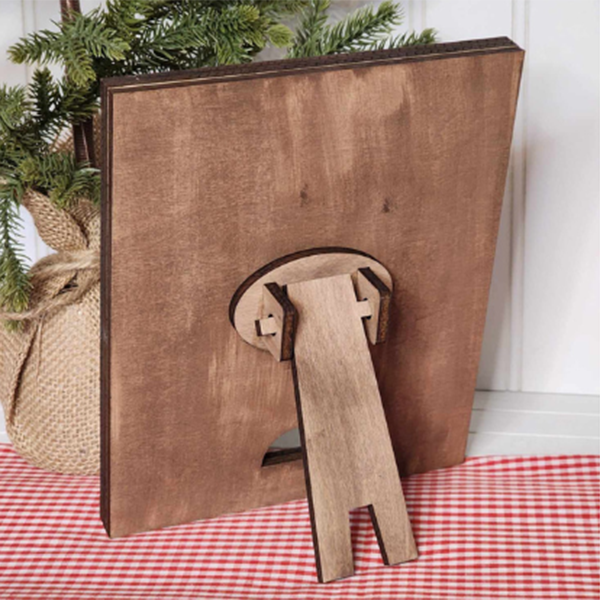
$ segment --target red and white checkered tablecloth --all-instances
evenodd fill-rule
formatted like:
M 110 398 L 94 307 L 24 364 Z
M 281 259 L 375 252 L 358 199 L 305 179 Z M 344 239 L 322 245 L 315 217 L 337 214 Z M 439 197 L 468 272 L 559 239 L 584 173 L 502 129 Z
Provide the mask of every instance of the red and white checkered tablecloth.
M 592 456 L 537 457 L 490 457 L 469 459 L 464 465 L 408 478 L 403 482 L 420 556 L 416 562 L 384 568 L 367 512 L 359 509 L 351 517 L 356 576 L 326 585 L 317 584 L 307 505 L 304 500 L 118 540 L 108 540 L 98 517 L 99 487 L 98 477 L 61 476 L 30 467 L 7 445 L 0 445 L 0 599 L 205 599 L 345 599 L 554 598 L 600 598 L 599 540 L 600 458 Z

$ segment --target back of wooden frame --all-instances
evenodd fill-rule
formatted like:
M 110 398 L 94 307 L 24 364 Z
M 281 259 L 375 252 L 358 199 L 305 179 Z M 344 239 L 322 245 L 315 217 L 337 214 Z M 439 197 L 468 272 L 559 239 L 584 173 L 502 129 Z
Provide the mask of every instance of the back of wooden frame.
M 403 475 L 448 466 L 463 461 L 481 345 L 523 57 L 522 50 L 505 38 L 394 50 L 106 80 L 102 84 L 103 144 L 102 314 L 102 443 L 101 514 L 108 533 L 114 537 L 304 497 L 303 467 L 299 461 L 260 466 L 272 441 L 297 425 L 290 363 L 279 363 L 240 339 L 229 320 L 230 301 L 245 278 L 271 260 L 316 247 L 345 247 L 371 255 L 385 265 L 394 279 L 388 339 L 371 350 L 399 469 Z

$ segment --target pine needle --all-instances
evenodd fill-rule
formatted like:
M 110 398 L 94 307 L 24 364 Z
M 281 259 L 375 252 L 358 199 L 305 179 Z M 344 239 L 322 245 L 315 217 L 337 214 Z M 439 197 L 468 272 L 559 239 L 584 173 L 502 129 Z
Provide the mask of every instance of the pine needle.
M 436 32 L 432 29 L 427 29 L 419 34 L 413 32 L 393 37 L 392 33 L 402 22 L 403 14 L 400 6 L 389 0 L 385 0 L 376 8 L 369 6 L 359 8 L 336 23 L 329 25 L 327 14 L 331 0 L 310 0 L 308 7 L 304 9 L 291 47 L 288 53 L 289 58 L 306 57 L 341 53 L 402 47 L 412 45 L 433 43 L 436 38 Z

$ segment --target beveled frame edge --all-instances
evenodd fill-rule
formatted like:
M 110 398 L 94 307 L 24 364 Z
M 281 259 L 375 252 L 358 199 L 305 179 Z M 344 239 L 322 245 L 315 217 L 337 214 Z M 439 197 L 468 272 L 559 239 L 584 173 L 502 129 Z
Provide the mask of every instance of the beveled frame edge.
M 101 86 L 101 151 L 102 159 L 101 194 L 101 251 L 100 288 L 100 516 L 107 533 L 111 537 L 110 500 L 110 361 L 110 319 L 111 297 L 111 263 L 112 247 L 111 224 L 111 210 L 112 146 L 111 142 L 112 128 L 112 99 L 106 86 Z
M 101 80 L 101 87 L 112 93 L 129 92 L 142 90 L 210 82 L 216 80 L 236 80 L 288 75 L 315 70 L 334 70 L 382 65 L 392 62 L 409 62 L 450 58 L 464 55 L 483 54 L 512 51 L 524 51 L 508 37 L 495 37 L 464 41 L 413 46 L 384 50 L 370 51 L 303 58 L 256 62 L 239 65 L 228 65 L 141 75 L 135 75 L 105 78 Z
M 258 62 L 241 65 L 229 65 L 146 75 L 105 78 L 100 83 L 102 133 L 101 137 L 102 171 L 101 196 L 101 227 L 100 376 L 101 472 L 100 479 L 100 516 L 107 533 L 111 538 L 110 487 L 110 441 L 111 435 L 110 378 L 111 270 L 112 242 L 111 228 L 112 214 L 112 146 L 113 124 L 113 94 L 119 93 L 224 81 L 237 81 L 258 78 L 291 75 L 315 71 L 369 67 L 399 62 L 411 62 L 507 52 L 525 52 L 508 37 L 497 37 L 385 50 L 305 58 Z

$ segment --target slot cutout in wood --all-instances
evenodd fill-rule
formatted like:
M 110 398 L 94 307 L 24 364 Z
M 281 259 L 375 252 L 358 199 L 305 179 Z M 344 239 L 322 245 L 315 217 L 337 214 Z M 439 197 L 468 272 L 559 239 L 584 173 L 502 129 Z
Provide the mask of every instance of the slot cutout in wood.
M 261 466 L 265 467 L 287 462 L 302 460 L 302 452 L 300 442 L 300 437 L 298 427 L 284 433 L 271 443 L 269 448 L 265 454 Z

